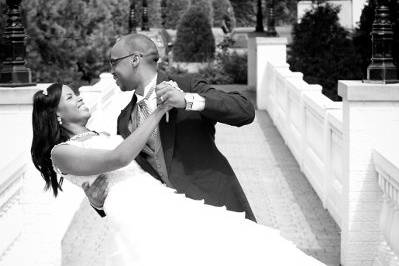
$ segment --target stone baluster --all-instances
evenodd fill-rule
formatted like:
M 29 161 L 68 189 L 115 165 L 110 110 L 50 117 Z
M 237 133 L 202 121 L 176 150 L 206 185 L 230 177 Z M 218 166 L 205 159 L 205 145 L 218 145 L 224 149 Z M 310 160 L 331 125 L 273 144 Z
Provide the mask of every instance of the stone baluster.
M 397 169 L 397 163 L 396 166 L 396 171 L 388 165 L 395 165 L 395 163 L 388 162 L 387 158 L 389 159 L 393 157 L 392 155 L 387 156 L 387 153 L 374 152 L 373 157 L 373 161 L 377 172 L 379 189 L 381 189 L 383 196 L 382 208 L 381 209 L 379 221 L 379 227 L 382 236 L 380 245 L 379 246 L 376 258 L 376 265 L 382 265 L 399 266 L 399 257 L 398 259 L 399 251 L 399 175 Z

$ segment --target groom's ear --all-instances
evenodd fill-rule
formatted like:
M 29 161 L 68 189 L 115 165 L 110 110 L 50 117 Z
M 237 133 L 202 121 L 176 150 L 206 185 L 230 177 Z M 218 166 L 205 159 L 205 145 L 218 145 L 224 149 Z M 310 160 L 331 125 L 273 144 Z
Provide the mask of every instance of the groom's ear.
M 133 68 L 135 68 L 139 65 L 140 61 L 140 60 L 139 56 L 135 55 L 133 56 L 132 56 L 130 60 L 130 64 L 131 64 Z

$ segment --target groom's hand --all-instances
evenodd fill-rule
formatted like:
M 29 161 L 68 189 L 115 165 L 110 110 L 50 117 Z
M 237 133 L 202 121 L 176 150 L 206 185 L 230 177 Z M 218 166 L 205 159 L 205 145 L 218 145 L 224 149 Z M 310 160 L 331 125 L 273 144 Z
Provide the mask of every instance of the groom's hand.
M 90 185 L 86 182 L 82 184 L 82 187 L 92 206 L 98 210 L 102 210 L 104 203 L 108 193 L 108 182 L 107 177 L 103 174 L 102 174 L 97 177 L 95 181 Z
M 161 82 L 163 83 L 158 84 L 156 88 L 157 101 L 159 105 L 160 104 L 168 105 L 177 108 L 185 108 L 186 106 L 185 95 L 183 91 L 182 90 L 175 86 L 171 86 L 170 84 L 166 82 Z

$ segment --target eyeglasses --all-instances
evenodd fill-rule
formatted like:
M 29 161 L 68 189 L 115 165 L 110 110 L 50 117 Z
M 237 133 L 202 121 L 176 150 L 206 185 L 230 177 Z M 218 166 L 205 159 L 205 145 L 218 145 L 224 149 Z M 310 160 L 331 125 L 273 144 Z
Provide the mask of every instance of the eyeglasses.
M 159 58 L 158 54 L 154 52 L 149 53 L 147 54 L 143 54 L 135 51 L 135 52 L 132 53 L 128 55 L 121 57 L 113 59 L 111 58 L 110 57 L 109 62 L 111 69 L 115 68 L 118 63 L 122 60 L 131 56 L 132 56 L 136 55 L 141 57 L 150 56 L 150 55 L 154 56 L 153 60 L 154 62 L 158 62 Z

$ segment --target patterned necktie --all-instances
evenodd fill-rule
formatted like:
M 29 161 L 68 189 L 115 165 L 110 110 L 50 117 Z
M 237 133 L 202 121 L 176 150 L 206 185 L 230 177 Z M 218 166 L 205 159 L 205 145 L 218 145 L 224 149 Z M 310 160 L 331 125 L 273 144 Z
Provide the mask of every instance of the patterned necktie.
M 138 126 L 140 126 L 148 117 L 154 110 L 151 110 L 149 100 L 150 97 L 153 93 L 155 89 L 155 85 L 154 87 L 151 87 L 147 94 L 145 96 L 141 101 L 137 102 L 137 118 Z M 144 147 L 144 151 L 148 153 L 154 153 L 155 151 L 156 146 L 156 142 L 158 138 L 159 130 L 157 126 L 146 143 L 148 144 Z

